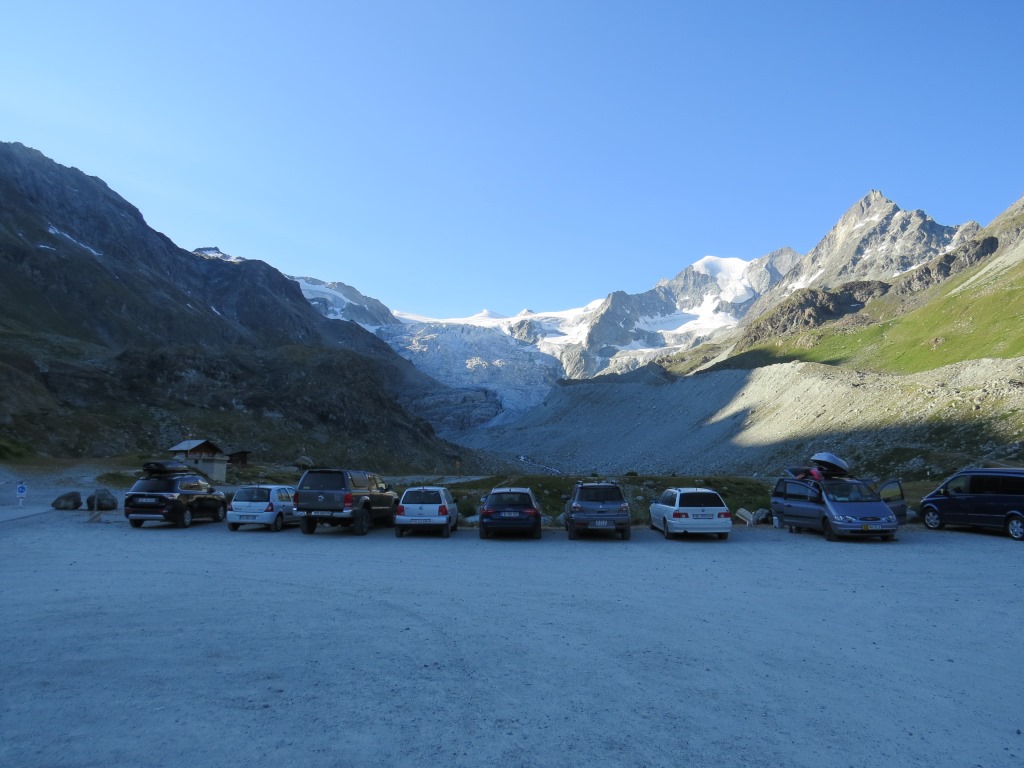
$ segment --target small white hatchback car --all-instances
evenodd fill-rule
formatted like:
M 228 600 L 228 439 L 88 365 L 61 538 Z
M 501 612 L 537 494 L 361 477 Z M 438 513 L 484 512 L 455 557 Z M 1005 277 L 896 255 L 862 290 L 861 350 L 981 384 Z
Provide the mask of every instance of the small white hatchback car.
M 237 531 L 241 525 L 263 525 L 274 531 L 279 531 L 287 524 L 298 524 L 299 519 L 296 515 L 293 501 L 295 490 L 292 486 L 270 485 L 244 486 L 238 489 L 228 505 L 226 517 L 229 530 Z
M 704 488 L 670 488 L 665 490 L 655 502 L 650 505 L 650 527 L 662 531 L 667 540 L 677 534 L 700 533 L 717 534 L 719 539 L 727 539 L 732 528 L 732 515 L 724 501 L 716 491 Z
M 423 486 L 406 489 L 396 509 L 394 530 L 396 537 L 400 537 L 408 530 L 416 528 L 439 529 L 443 538 L 448 538 L 451 532 L 458 529 L 458 510 L 456 500 L 447 488 L 439 486 Z

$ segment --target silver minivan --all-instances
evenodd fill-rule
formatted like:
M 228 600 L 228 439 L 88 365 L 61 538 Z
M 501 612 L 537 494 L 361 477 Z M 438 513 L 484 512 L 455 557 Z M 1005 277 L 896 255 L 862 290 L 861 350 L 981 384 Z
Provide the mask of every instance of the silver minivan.
M 886 541 L 893 541 L 901 520 L 906 517 L 906 504 L 902 486 L 898 480 L 889 480 L 876 489 L 863 480 L 850 476 L 847 463 L 830 453 L 819 453 L 811 457 L 812 466 L 786 469 L 787 476 L 778 479 L 771 496 L 771 509 L 782 525 L 795 533 L 806 529 L 821 531 L 829 542 L 841 537 L 876 536 Z

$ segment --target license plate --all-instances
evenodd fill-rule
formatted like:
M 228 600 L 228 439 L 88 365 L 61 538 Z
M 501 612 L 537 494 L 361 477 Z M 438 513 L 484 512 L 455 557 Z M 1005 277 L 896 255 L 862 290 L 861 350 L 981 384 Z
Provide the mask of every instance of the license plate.
M 504 518 L 518 518 L 520 513 L 512 511 L 508 511 L 506 512 L 500 512 L 500 516 Z
M 428 519 L 420 518 L 414 518 L 407 521 L 408 523 L 413 524 L 426 524 L 430 522 Z
M 598 520 L 593 523 L 594 527 L 609 527 L 609 521 L 605 520 Z
M 244 520 L 255 520 L 257 516 L 255 515 L 239 515 L 239 519 Z
M 862 524 L 862 530 L 881 530 L 881 525 L 873 524 Z
M 139 497 L 134 500 L 135 503 L 146 504 L 153 504 L 157 502 L 157 498 L 147 497 Z
M 694 514 L 693 517 L 697 519 L 712 519 L 713 515 L 712 514 L 708 514 L 698 513 L 699 514 Z

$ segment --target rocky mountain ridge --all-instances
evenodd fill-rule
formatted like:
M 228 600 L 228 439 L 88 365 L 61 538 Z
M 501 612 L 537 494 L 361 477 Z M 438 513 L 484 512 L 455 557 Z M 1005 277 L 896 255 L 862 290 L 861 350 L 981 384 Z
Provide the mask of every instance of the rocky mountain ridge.
M 880 296 L 890 284 L 972 241 L 980 227 L 975 221 L 956 226 L 941 226 L 920 210 L 905 211 L 874 189 L 848 209 L 810 252 L 802 255 L 787 246 L 752 260 L 706 256 L 645 292 L 631 295 L 618 290 L 582 308 L 540 313 L 525 311 L 511 318 L 482 315 L 460 319 L 434 320 L 377 312 L 369 328 L 423 372 L 457 387 L 481 387 L 502 407 L 495 417 L 507 422 L 538 404 L 559 378 L 581 379 L 627 371 L 710 342 L 732 343 L 738 329 L 754 324 L 747 334 L 768 333 L 782 325 L 794 327 L 832 317 L 841 303 L 847 315 L 865 300 L 864 286 L 874 285 L 868 292 Z M 356 320 L 367 310 L 349 294 L 341 301 L 323 302 L 321 287 L 303 288 L 305 297 L 331 315 Z M 781 305 L 786 312 L 803 306 L 803 321 L 756 320 Z M 816 295 L 789 300 L 803 289 L 818 290 Z M 861 288 L 844 288 L 852 282 Z
M 305 453 L 324 463 L 349 462 L 447 468 L 474 461 L 464 450 L 440 440 L 423 413 L 457 411 L 464 397 L 422 374 L 359 324 L 327 319 L 305 300 L 298 284 L 261 261 L 236 261 L 185 251 L 147 225 L 140 212 L 96 178 L 58 164 L 20 144 L 0 143 L 0 323 L 0 454 L 6 446 L 58 455 L 103 455 L 142 450 L 159 452 L 189 436 L 200 435 L 228 448 L 295 457 Z

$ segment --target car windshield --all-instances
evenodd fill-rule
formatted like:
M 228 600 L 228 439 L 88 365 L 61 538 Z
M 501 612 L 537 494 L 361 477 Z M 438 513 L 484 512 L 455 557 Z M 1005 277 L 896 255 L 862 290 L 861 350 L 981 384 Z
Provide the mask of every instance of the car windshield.
M 579 501 L 586 502 L 622 502 L 624 499 L 621 489 L 617 486 L 581 486 L 577 497 Z
M 152 477 L 137 480 L 132 488 L 132 492 L 159 493 L 166 493 L 175 491 L 174 479 L 169 477 Z
M 492 493 L 488 501 L 488 506 L 495 507 L 532 507 L 532 501 L 529 494 L 513 492 Z
M 258 502 L 266 502 L 270 500 L 270 488 L 240 488 L 233 497 L 235 501 Z
M 857 481 L 846 481 L 844 482 L 826 482 L 822 483 L 824 493 L 830 501 L 841 503 L 859 503 L 880 501 L 878 495 L 864 483 Z
M 418 490 L 407 490 L 403 498 L 403 504 L 416 504 L 437 505 L 442 503 L 440 491 L 432 490 L 416 489 Z
M 694 492 L 692 493 L 681 493 L 679 503 L 679 507 L 720 507 L 725 506 L 717 493 L 705 492 Z
M 340 472 L 309 472 L 302 478 L 301 490 L 323 490 L 342 489 L 346 487 L 345 482 L 344 473 Z

